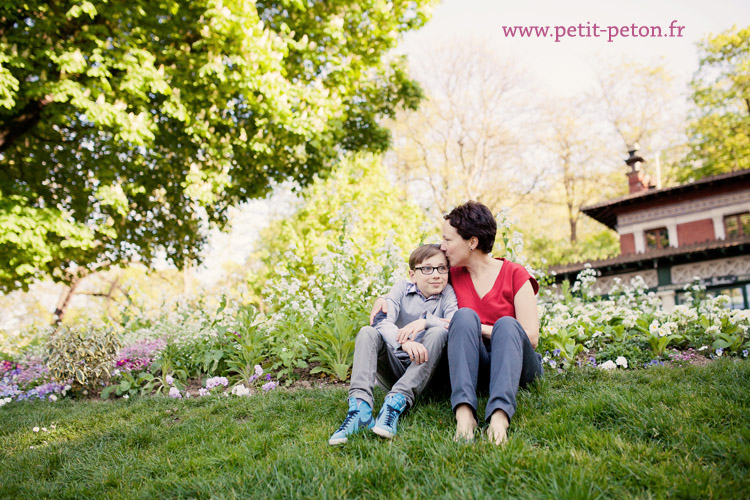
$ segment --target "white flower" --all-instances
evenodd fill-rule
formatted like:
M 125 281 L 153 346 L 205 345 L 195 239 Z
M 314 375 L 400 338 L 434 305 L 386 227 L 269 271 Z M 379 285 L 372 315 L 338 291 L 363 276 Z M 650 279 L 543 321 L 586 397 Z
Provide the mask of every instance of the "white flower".
M 36 433 L 39 432 L 40 428 L 39 427 L 35 427 L 31 430 Z
M 126 393 L 123 397 L 123 399 L 129 399 L 129 395 L 127 394 Z
M 170 375 L 167 375 L 165 379 L 167 384 L 171 386 L 174 382 L 174 378 Z
M 183 397 L 182 396 L 178 388 L 176 387 L 172 387 L 169 391 L 168 396 L 171 398 L 179 399 Z
M 615 362 L 617 366 L 621 366 L 622 368 L 626 368 L 628 367 L 628 363 L 626 358 L 622 356 L 618 356 Z
M 659 330 L 659 325 L 657 320 L 653 320 L 649 327 L 649 330 L 652 335 L 657 333 Z
M 600 370 L 601 369 L 608 370 L 612 370 L 617 368 L 617 366 L 614 361 L 609 360 L 599 365 Z
M 259 377 L 263 374 L 263 370 L 261 366 L 262 365 L 255 365 L 254 368 L 255 374 L 258 378 Z
M 43 432 L 47 432 L 48 431 L 46 427 L 42 427 L 41 429 Z
M 250 394 L 250 389 L 244 385 L 243 384 L 239 384 L 233 388 L 231 392 L 233 395 L 240 396 L 249 396 Z
M 53 402 L 57 401 L 57 397 L 53 394 L 52 394 L 50 395 L 49 396 L 49 400 Z

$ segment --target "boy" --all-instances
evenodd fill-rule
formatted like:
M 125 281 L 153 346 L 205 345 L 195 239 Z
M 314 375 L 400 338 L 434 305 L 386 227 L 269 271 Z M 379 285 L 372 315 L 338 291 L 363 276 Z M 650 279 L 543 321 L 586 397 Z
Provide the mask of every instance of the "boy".
M 387 316 L 381 313 L 370 326 L 363 327 L 357 334 L 349 394 L 349 411 L 342 425 L 329 439 L 329 445 L 346 443 L 349 436 L 368 427 L 382 437 L 391 438 L 395 435 L 398 418 L 407 407 L 413 406 L 416 397 L 424 390 L 440 360 L 447 341 L 446 323 L 442 319 L 450 319 L 457 309 L 456 295 L 448 282 L 449 269 L 446 257 L 438 244 L 419 246 L 409 257 L 410 281 L 402 280 L 395 285 L 386 298 L 388 305 Z M 375 421 L 372 414 L 373 402 L 373 388 L 376 377 L 382 386 L 390 389 Z

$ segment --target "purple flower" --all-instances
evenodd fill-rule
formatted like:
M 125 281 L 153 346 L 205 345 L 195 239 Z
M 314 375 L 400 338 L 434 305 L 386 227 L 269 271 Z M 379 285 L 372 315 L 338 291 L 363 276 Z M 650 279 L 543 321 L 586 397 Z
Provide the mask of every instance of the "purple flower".
M 226 377 L 214 377 L 206 380 L 206 389 L 211 389 L 215 387 L 221 386 L 228 387 L 229 383 Z
M 272 378 L 270 373 L 268 374 L 266 374 L 266 379 L 267 381 L 271 381 Z
M 553 356 L 555 356 L 555 357 L 559 355 L 561 351 L 560 349 L 555 349 L 553 352 Z
M 262 386 L 262 390 L 265 392 L 267 392 L 274 389 L 278 385 L 274 382 L 268 382 Z
M 171 398 L 180 399 L 183 397 L 182 396 L 178 388 L 174 387 L 172 387 L 169 391 L 168 396 Z
M 139 371 L 148 369 L 152 362 L 157 357 L 158 353 L 166 347 L 166 342 L 160 338 L 156 340 L 143 340 L 121 349 L 117 356 L 116 366 L 120 368 L 124 371 Z

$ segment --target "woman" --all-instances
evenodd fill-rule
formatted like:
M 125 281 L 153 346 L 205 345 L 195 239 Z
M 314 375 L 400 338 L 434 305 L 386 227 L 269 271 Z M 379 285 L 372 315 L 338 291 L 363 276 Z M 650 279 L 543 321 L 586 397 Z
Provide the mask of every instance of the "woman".
M 519 386 L 525 386 L 542 373 L 541 356 L 534 351 L 539 339 L 539 322 L 535 296 L 538 291 L 538 283 L 523 266 L 491 256 L 497 230 L 496 222 L 490 210 L 481 203 L 470 201 L 457 207 L 444 217 L 442 250 L 446 253 L 450 266 L 451 283 L 457 296 L 459 309 L 449 324 L 447 353 L 451 384 L 451 402 L 457 421 L 455 440 L 472 440 L 477 426 L 477 387 L 489 383 L 489 397 L 485 413 L 488 438 L 496 444 L 502 444 L 506 439 L 508 426 L 516 408 L 516 396 Z M 382 310 L 382 301 L 377 301 L 372 311 Z

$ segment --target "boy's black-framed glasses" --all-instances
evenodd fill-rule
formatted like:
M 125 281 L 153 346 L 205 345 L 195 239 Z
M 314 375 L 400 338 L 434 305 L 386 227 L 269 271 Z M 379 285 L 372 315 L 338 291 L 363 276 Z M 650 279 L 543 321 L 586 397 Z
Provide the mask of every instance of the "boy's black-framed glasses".
M 419 270 L 425 275 L 432 275 L 436 269 L 439 274 L 446 274 L 450 271 L 448 266 L 440 266 L 436 267 L 430 266 L 422 266 L 420 267 L 415 267 L 414 270 Z

